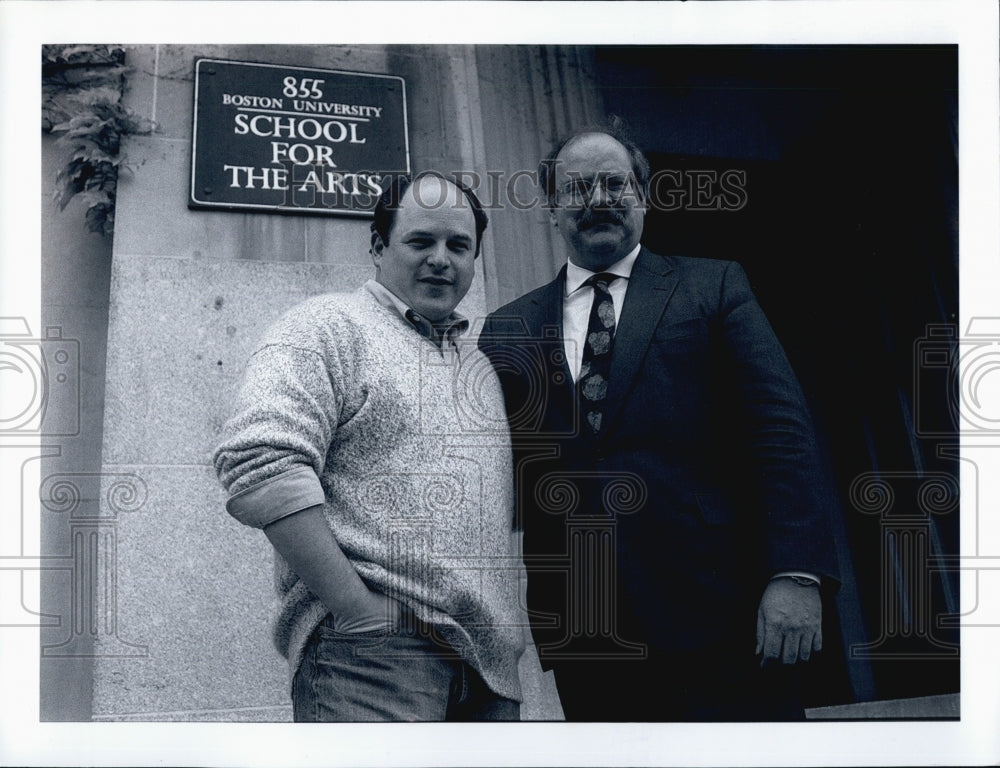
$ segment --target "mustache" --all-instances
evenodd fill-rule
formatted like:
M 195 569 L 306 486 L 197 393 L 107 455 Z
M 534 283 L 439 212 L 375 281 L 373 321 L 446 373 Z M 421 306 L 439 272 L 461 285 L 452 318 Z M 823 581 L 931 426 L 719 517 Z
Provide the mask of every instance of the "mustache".
M 579 229 L 585 229 L 596 225 L 610 223 L 619 224 L 623 224 L 625 220 L 625 216 L 623 212 L 616 208 L 610 207 L 594 208 L 586 207 L 577 215 L 577 224 Z

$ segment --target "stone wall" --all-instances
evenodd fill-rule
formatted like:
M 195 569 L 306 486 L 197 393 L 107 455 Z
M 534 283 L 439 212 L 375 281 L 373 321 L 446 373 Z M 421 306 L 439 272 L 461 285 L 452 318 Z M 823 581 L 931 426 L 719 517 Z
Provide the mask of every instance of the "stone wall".
M 61 212 L 52 197 L 56 176 L 65 159 L 66 149 L 48 134 L 42 140 L 41 190 L 43 219 L 41 257 L 41 327 L 29 329 L 34 337 L 59 336 L 72 354 L 65 381 L 54 381 L 59 374 L 52 369 L 45 418 L 55 428 L 43 434 L 41 454 L 40 554 L 45 558 L 40 575 L 40 612 L 32 620 L 41 626 L 40 709 L 42 719 L 78 721 L 90 719 L 93 664 L 93 634 L 89 628 L 93 615 L 85 609 L 85 591 L 75 574 L 86 558 L 83 550 L 85 521 L 98 517 L 111 255 L 111 239 L 87 231 L 84 222 L 86 203 L 77 197 Z

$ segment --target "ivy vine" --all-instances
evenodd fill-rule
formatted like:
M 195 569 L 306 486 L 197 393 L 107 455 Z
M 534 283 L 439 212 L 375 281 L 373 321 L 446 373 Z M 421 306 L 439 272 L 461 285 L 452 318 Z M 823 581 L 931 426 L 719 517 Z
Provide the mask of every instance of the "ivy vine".
M 148 134 L 156 130 L 153 122 L 137 115 L 121 104 L 127 71 L 124 48 L 117 46 L 82 45 L 47 45 L 42 47 L 42 77 L 43 87 L 42 130 L 59 135 L 58 144 L 67 148 L 67 160 L 57 175 L 53 198 L 62 211 L 74 197 L 80 196 L 87 202 L 85 225 L 89 231 L 108 236 L 113 234 L 118 174 L 125 166 L 125 155 L 121 151 L 121 138 L 127 134 Z

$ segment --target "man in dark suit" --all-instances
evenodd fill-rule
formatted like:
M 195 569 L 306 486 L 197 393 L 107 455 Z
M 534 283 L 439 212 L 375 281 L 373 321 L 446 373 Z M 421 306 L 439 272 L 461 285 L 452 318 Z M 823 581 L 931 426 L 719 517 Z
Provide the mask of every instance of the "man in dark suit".
M 753 295 L 743 269 L 735 262 L 654 254 L 639 244 L 649 197 L 650 166 L 640 150 L 614 123 L 570 135 L 539 167 L 552 222 L 568 246 L 569 262 L 552 282 L 497 310 L 488 318 L 479 342 L 501 379 L 514 443 L 519 523 L 523 527 L 529 613 L 542 666 L 552 670 L 568 720 L 769 720 L 802 718 L 795 670 L 821 648 L 822 594 L 836 586 L 836 564 L 820 460 L 803 395 L 783 351 Z

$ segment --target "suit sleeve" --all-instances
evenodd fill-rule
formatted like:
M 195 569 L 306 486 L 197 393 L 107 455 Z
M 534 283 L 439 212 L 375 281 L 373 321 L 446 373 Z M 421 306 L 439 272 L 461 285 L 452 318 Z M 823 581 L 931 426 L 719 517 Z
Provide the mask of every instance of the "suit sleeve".
M 839 578 L 830 522 L 834 502 L 804 396 L 786 355 L 752 292 L 744 270 L 737 263 L 730 263 L 723 276 L 719 312 L 726 351 L 741 412 L 748 427 L 750 455 L 759 485 L 767 561 L 772 574 L 787 571 L 804 571 L 822 576 L 824 580 L 836 583 Z

